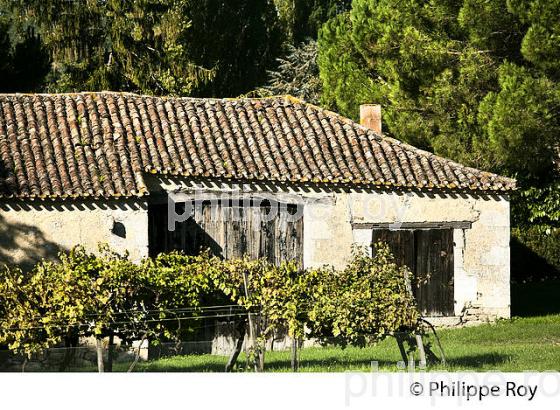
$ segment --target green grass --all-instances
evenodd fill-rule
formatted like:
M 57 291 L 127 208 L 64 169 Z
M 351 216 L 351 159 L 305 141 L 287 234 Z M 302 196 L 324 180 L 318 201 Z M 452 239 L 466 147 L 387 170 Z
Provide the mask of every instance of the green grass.
M 427 370 L 434 371 L 502 371 L 506 372 L 560 370 L 560 315 L 546 316 L 505 320 L 498 323 L 458 329 L 447 329 L 438 331 L 447 359 L 447 366 L 431 365 Z M 325 372 L 370 371 L 372 361 L 377 361 L 381 371 L 398 371 L 397 362 L 401 360 L 395 340 L 390 338 L 374 346 L 363 348 L 350 347 L 343 349 L 336 347 L 308 348 L 301 350 L 300 372 Z M 136 371 L 145 372 L 222 372 L 228 357 L 205 355 L 191 355 L 166 358 L 138 364 Z M 290 371 L 290 352 L 266 352 L 266 371 L 281 372 Z M 116 371 L 127 369 L 125 364 L 116 364 Z M 240 357 L 239 364 L 244 365 L 244 358 Z

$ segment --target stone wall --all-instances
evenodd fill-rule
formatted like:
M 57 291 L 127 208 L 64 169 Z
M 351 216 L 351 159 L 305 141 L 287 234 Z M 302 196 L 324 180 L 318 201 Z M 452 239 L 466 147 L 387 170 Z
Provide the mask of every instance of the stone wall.
M 59 250 L 67 250 L 78 244 L 83 245 L 90 250 L 96 251 L 98 243 L 107 243 L 117 251 L 129 250 L 133 259 L 138 260 L 148 254 L 148 228 L 147 205 L 145 201 L 135 200 L 123 200 L 121 201 L 77 201 L 55 202 L 40 201 L 32 202 L 5 202 L 0 204 L 0 263 L 19 264 L 26 268 L 43 258 L 54 258 Z
M 328 263 L 340 267 L 346 262 L 351 244 L 357 242 L 369 247 L 373 233 L 368 229 L 353 229 L 351 223 L 394 223 L 395 229 L 402 223 L 453 222 L 466 221 L 473 223 L 471 229 L 454 229 L 454 274 L 455 314 L 460 317 L 466 308 L 472 305 L 479 306 L 487 317 L 501 318 L 510 316 L 510 205 L 507 197 L 439 194 L 430 195 L 418 193 L 358 192 L 336 193 L 333 205 L 311 203 L 305 208 L 304 231 L 304 259 L 306 267 Z

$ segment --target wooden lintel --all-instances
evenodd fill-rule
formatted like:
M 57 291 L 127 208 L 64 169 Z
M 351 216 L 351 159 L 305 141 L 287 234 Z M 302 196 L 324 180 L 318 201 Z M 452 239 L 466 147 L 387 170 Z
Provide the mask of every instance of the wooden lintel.
M 450 222 L 404 222 L 382 223 L 370 223 L 352 222 L 352 229 L 378 229 L 401 230 L 411 230 L 434 229 L 472 229 L 472 221 L 452 221 Z
M 168 195 L 173 194 L 176 202 L 191 201 L 241 201 L 266 201 L 289 204 L 298 205 L 318 204 L 323 205 L 331 205 L 335 203 L 335 197 L 332 195 L 326 195 L 314 197 L 284 192 L 242 192 L 230 191 L 208 190 L 178 190 L 174 192 L 162 192 L 158 195 L 153 195 L 149 198 L 150 203 L 166 203 L 168 199 Z

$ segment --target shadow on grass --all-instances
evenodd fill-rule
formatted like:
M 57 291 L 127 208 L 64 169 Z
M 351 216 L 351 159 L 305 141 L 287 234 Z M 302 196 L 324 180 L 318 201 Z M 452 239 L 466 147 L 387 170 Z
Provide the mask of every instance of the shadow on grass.
M 369 369 L 372 361 L 376 361 L 379 368 L 391 371 L 398 371 L 397 360 L 383 360 L 355 358 L 345 359 L 330 357 L 319 359 L 302 359 L 300 363 L 300 369 L 317 369 L 317 371 L 332 371 L 338 368 L 342 371 L 350 369 Z M 206 362 L 193 363 L 194 356 L 176 357 L 171 363 L 157 362 L 147 363 L 139 366 L 135 371 L 139 372 L 224 372 L 225 362 Z M 447 362 L 449 368 L 470 369 L 474 370 L 491 367 L 499 371 L 499 366 L 511 360 L 511 356 L 497 353 L 484 353 L 486 354 L 465 355 L 460 357 L 448 358 Z M 291 371 L 290 359 L 276 358 L 266 362 L 265 372 Z M 435 363 L 429 367 L 440 368 L 439 364 Z M 244 361 L 239 361 L 238 365 L 244 368 Z
M 299 364 L 299 368 L 317 368 L 317 371 L 324 371 L 329 367 L 338 367 L 351 369 L 352 368 L 363 368 L 365 367 L 370 368 L 373 360 L 382 368 L 393 368 L 397 371 L 397 361 L 380 360 L 372 359 L 339 360 L 319 359 L 302 359 Z M 291 367 L 291 363 L 290 360 L 277 360 L 277 361 L 266 363 L 265 369 L 269 371 L 290 371 Z
M 489 366 L 498 366 L 503 364 L 507 362 L 511 359 L 511 356 L 502 354 L 494 353 L 485 353 L 483 354 L 468 355 L 454 358 L 447 359 L 447 363 L 452 367 L 470 368 L 473 369 L 481 368 Z

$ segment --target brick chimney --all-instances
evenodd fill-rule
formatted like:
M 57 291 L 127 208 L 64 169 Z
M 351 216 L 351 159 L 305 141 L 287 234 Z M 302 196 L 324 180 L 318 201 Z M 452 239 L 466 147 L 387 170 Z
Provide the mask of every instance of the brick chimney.
M 371 129 L 381 136 L 382 132 L 381 107 L 381 105 L 375 104 L 364 104 L 360 106 L 360 124 Z

